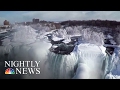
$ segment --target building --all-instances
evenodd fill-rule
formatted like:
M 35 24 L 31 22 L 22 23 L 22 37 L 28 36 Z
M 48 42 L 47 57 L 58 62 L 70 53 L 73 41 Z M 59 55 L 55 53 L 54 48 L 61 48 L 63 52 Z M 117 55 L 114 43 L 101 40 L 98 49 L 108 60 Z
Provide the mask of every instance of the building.
M 31 25 L 33 23 L 31 22 L 25 22 L 25 25 Z
M 34 17 L 33 22 L 34 23 L 39 23 L 40 22 L 39 19 L 35 19 Z
M 5 20 L 3 23 L 3 25 L 9 25 L 10 24 L 9 21 Z
M 61 28 L 61 24 L 59 23 L 54 23 L 54 24 L 56 28 L 56 29 L 60 29 Z
M 41 20 L 40 23 L 47 23 L 47 21 Z

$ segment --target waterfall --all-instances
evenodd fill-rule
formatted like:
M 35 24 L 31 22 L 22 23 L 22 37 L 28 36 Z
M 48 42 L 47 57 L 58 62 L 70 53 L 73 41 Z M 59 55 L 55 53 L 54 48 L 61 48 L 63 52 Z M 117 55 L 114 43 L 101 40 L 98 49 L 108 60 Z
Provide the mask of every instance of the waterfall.
M 62 31 L 62 29 L 60 29 L 59 33 L 55 33 L 54 37 L 55 36 L 58 36 L 67 39 L 71 36 L 78 35 L 82 35 L 83 40 L 87 41 L 83 43 L 78 43 L 80 44 L 76 46 L 73 51 L 70 55 L 64 55 L 56 54 L 52 52 L 48 51 L 51 46 L 47 39 L 41 36 L 43 38 L 39 39 L 36 37 L 40 34 L 37 34 L 35 29 L 34 29 L 29 26 L 15 26 L 14 29 L 16 29 L 16 32 L 12 33 L 9 37 L 3 40 L 3 46 L 0 46 L 0 60 L 1 58 L 0 64 L 4 64 L 5 59 L 6 60 L 11 61 L 15 60 L 20 61 L 40 61 L 40 66 L 41 74 L 37 75 L 29 75 L 31 74 L 25 75 L 20 75 L 20 77 L 15 76 L 17 75 L 12 75 L 9 77 L 8 77 L 5 75 L 4 74 L 4 65 L 0 66 L 1 67 L 3 72 L 1 74 L 0 72 L 0 77 L 4 78 L 14 78 L 37 79 L 64 79 L 79 78 L 77 79 L 84 78 L 90 78 L 88 79 L 95 78 L 104 78 L 104 74 L 106 73 L 106 63 L 108 59 L 106 59 L 105 47 L 101 46 L 103 45 L 103 40 L 104 38 L 102 33 L 98 33 L 90 31 L 88 32 L 86 32 L 90 29 L 84 29 L 84 31 L 81 27 L 77 27 L 73 28 L 74 30 L 74 31 L 70 31 L 72 28 L 67 28 L 67 30 Z M 7 57 L 4 56 L 7 51 L 8 55 Z M 45 31 L 40 29 L 41 30 L 40 32 Z M 67 32 L 68 30 L 69 32 L 69 34 L 67 34 Z M 75 30 L 75 33 L 73 34 L 71 33 L 74 32 Z
M 112 56 L 111 54 L 109 57 L 109 61 L 108 64 L 109 62 L 108 66 L 109 64 L 108 69 L 109 67 L 108 71 L 109 70 L 106 76 L 107 79 L 119 79 L 120 77 L 120 68 L 119 70 L 120 66 L 120 47 L 116 47 Z

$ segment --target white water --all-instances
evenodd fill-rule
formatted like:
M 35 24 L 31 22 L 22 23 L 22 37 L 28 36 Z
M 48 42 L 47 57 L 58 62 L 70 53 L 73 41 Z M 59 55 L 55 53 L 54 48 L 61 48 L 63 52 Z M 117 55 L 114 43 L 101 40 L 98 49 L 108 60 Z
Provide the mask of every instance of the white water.
M 90 31 L 89 29 L 85 29 L 83 30 L 81 26 L 79 26 L 72 29 L 73 28 L 69 27 L 65 30 L 60 29 L 60 30 L 57 31 L 59 32 L 53 33 L 55 37 L 61 38 L 65 38 L 68 41 L 70 36 L 78 35 L 82 35 L 82 39 L 84 40 L 84 43 L 77 46 L 71 54 L 72 55 L 58 55 L 53 53 L 48 50 L 51 46 L 50 42 L 49 44 L 47 38 L 44 37 L 45 33 L 44 31 L 43 33 L 43 29 L 39 31 L 41 33 L 36 33 L 36 30 L 32 28 L 29 26 L 15 26 L 14 29 L 16 29 L 16 32 L 14 33 L 9 37 L 5 39 L 4 38 L 3 45 L 5 46 L 1 46 L 0 49 L 0 53 L 1 59 L 4 59 L 4 53 L 9 53 L 8 60 L 19 60 L 28 61 L 32 60 L 36 61 L 41 61 L 40 66 L 41 70 L 41 74 L 39 75 L 24 75 L 23 78 L 27 78 L 38 79 L 36 78 L 45 79 L 51 78 L 58 79 L 65 79 L 74 78 L 78 79 L 85 78 L 91 79 L 92 78 L 104 78 L 104 76 L 106 72 L 106 68 L 104 68 L 108 65 L 106 63 L 108 59 L 106 59 L 106 57 L 105 48 L 101 45 L 103 45 L 103 40 L 104 38 L 102 33 L 98 33 Z M 42 35 L 39 34 L 42 33 Z M 37 37 L 40 36 L 40 38 Z
M 80 79 L 78 78 L 84 79 L 82 78 L 87 79 L 93 79 L 104 78 L 105 67 L 106 65 L 105 61 L 107 61 L 106 57 L 105 48 L 102 46 L 97 46 L 93 44 L 82 44 L 78 46 L 77 52 L 79 65 L 78 66 L 76 74 L 74 77 L 75 78 Z
M 109 70 L 108 74 L 106 75 L 106 79 L 120 79 L 120 47 L 117 47 L 114 51 L 113 55 L 109 58 L 110 62 L 108 63 L 110 63 L 109 67 L 108 71 Z

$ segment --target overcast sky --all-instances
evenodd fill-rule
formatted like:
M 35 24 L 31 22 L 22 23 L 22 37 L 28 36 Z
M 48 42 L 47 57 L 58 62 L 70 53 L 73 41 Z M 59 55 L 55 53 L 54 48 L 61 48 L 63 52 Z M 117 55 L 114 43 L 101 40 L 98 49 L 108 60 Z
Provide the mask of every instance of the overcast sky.
M 8 20 L 12 23 L 16 22 L 31 21 L 32 21 L 33 18 L 39 18 L 40 20 L 55 21 L 71 20 L 87 20 L 96 19 L 109 20 L 113 20 L 120 21 L 120 11 L 0 11 L 0 24 L 4 24 L 3 23 L 4 20 Z

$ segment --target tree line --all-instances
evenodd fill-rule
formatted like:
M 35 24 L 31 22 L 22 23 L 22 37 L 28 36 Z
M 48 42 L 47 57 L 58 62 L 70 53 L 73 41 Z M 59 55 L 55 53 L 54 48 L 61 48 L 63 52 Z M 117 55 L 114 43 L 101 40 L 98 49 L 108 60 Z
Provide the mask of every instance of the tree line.
M 104 20 L 80 20 L 82 21 L 78 20 L 68 20 L 70 21 L 65 21 L 61 22 L 61 26 L 62 25 L 74 26 L 81 25 L 94 26 L 102 27 L 115 28 L 118 26 L 120 26 L 120 22 L 116 21 Z

